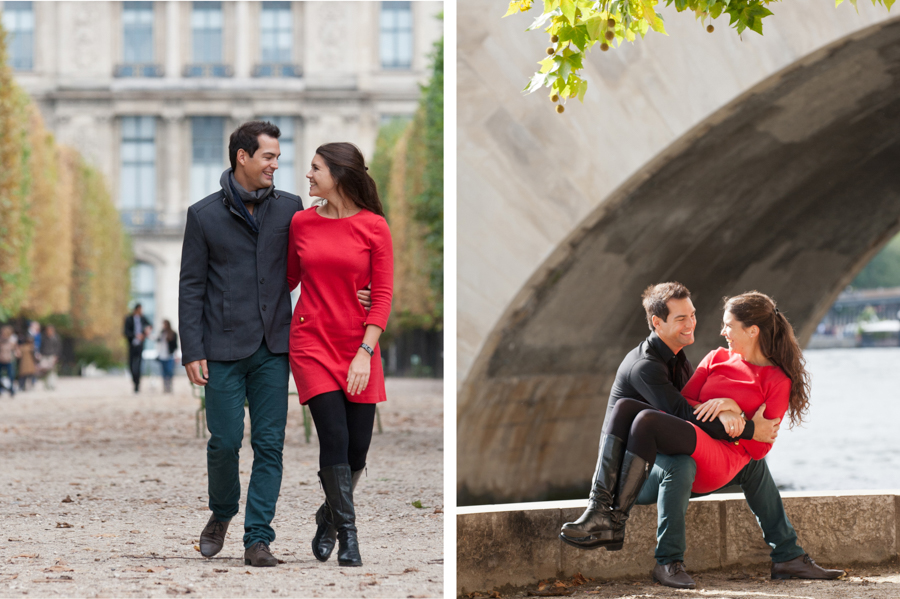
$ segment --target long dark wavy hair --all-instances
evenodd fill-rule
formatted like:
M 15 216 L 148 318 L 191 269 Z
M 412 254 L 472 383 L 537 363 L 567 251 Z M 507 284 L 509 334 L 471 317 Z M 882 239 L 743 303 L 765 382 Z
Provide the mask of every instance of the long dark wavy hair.
M 762 293 L 753 291 L 725 299 L 725 310 L 731 313 L 746 328 L 756 325 L 759 329 L 759 347 L 765 357 L 780 368 L 790 379 L 792 383 L 788 410 L 791 422 L 791 427 L 802 422 L 803 416 L 807 414 L 810 394 L 810 377 L 805 368 L 805 360 L 791 325 L 785 316 L 777 308 L 774 300 Z
M 331 175 L 335 181 L 338 191 L 357 205 L 383 217 L 384 215 L 383 207 L 378 194 L 376 183 L 368 173 L 364 158 L 361 152 L 355 145 L 345 142 L 336 142 L 322 145 L 317 148 L 316 154 L 322 157 L 329 169 Z

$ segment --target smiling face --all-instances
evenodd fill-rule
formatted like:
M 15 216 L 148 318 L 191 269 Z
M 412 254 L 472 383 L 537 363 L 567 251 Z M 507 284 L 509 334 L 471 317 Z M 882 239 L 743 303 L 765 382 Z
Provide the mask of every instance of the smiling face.
M 759 327 L 754 325 L 750 327 L 745 328 L 741 322 L 735 318 L 731 311 L 725 310 L 723 317 L 723 326 L 720 334 L 725 337 L 729 347 L 729 349 L 746 359 L 755 354 L 758 347 L 758 343 Z
M 671 299 L 666 302 L 669 313 L 665 322 L 657 316 L 652 316 L 652 323 L 657 334 L 664 343 L 676 354 L 685 347 L 694 343 L 694 332 L 696 324 L 696 312 L 690 297 L 681 299 Z
M 310 171 L 306 174 L 309 184 L 309 194 L 314 197 L 327 198 L 336 190 L 336 182 L 332 176 L 328 167 L 325 161 L 320 155 L 316 154 L 312 161 Z
M 237 164 L 235 176 L 248 191 L 267 188 L 273 185 L 274 172 L 278 167 L 278 159 L 280 155 L 280 146 L 278 140 L 265 134 L 260 134 L 257 139 L 259 146 L 255 153 L 251 156 L 243 149 L 237 150 Z M 241 171 L 241 177 L 238 176 L 238 171 Z

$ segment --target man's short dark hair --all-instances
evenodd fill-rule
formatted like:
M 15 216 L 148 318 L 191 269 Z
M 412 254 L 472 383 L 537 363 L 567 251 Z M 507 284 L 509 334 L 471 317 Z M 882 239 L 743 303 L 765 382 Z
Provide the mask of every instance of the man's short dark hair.
M 133 308 L 133 311 L 137 311 L 137 310 L 142 308 L 142 304 L 140 303 L 136 303 Z
M 259 147 L 258 136 L 264 134 L 275 139 L 279 138 L 280 134 L 279 128 L 275 125 L 269 122 L 259 121 L 250 121 L 243 124 L 234 131 L 230 136 L 229 149 L 229 156 L 232 169 L 236 169 L 237 159 L 237 153 L 239 149 L 243 149 L 251 158 Z
M 645 289 L 642 295 L 642 303 L 645 310 L 648 325 L 651 331 L 655 331 L 652 321 L 652 317 L 655 316 L 666 322 L 669 314 L 669 309 L 666 303 L 672 299 L 681 299 L 690 298 L 690 291 L 684 286 L 677 282 L 667 282 L 649 286 Z

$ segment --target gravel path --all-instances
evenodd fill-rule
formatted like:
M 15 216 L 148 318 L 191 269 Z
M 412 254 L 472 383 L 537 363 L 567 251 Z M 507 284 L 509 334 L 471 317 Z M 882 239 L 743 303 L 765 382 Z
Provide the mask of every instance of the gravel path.
M 308 546 L 315 529 L 314 511 L 323 498 L 316 475 L 318 450 L 314 432 L 310 445 L 304 441 L 301 409 L 292 397 L 284 456 L 285 472 L 274 527 L 278 536 L 271 550 L 283 563 L 274 568 L 253 568 L 242 565 L 243 504 L 253 457 L 248 437 L 241 452 L 242 506 L 231 525 L 223 552 L 211 560 L 199 556 L 198 536 L 209 516 L 206 491 L 205 439 L 195 437 L 195 413 L 199 401 L 191 397 L 184 376 L 175 380 L 176 395 L 161 395 L 159 380 L 144 381 L 146 390 L 137 396 L 130 393 L 127 377 L 117 377 L 61 379 L 55 393 L 40 389 L 0 399 L 3 417 L 0 423 L 0 511 L 0 597 L 41 596 L 130 597 L 178 595 L 260 597 L 295 596 L 322 597 L 435 597 L 443 594 L 443 512 L 442 381 L 388 379 L 388 402 L 379 407 L 384 433 L 373 436 L 367 477 L 361 480 L 355 497 L 363 568 L 340 568 L 334 557 L 324 565 L 314 559 Z

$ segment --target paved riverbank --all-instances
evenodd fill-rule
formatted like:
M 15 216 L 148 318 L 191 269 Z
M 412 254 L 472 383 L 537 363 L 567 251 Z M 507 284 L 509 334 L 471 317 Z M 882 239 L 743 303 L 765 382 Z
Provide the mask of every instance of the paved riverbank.
M 473 592 L 465 597 L 500 597 L 504 599 L 521 599 L 534 596 L 562 596 L 585 599 L 647 599 L 652 598 L 755 599 L 895 599 L 900 596 L 900 573 L 897 562 L 880 566 L 862 566 L 848 569 L 846 577 L 832 581 L 771 580 L 767 568 L 759 567 L 737 568 L 693 574 L 697 588 L 692 590 L 679 590 L 652 583 L 649 576 L 650 563 L 646 576 L 606 582 L 589 580 L 579 577 L 561 580 L 549 579 L 541 584 L 503 593 Z
M 323 498 L 317 479 L 317 443 L 304 441 L 301 411 L 295 400 L 291 402 L 284 455 L 285 473 L 274 526 L 278 536 L 271 549 L 284 563 L 274 568 L 251 568 L 243 565 L 241 544 L 243 507 L 232 523 L 223 552 L 212 561 L 201 557 L 195 546 L 209 514 L 206 504 L 205 440 L 196 437 L 194 416 L 198 403 L 188 392 L 186 379 L 176 379 L 176 395 L 163 395 L 150 389 L 138 396 L 131 394 L 125 376 L 90 379 L 62 379 L 56 392 L 38 390 L 0 398 L 3 416 L 0 430 L 0 517 L 4 523 L 0 540 L 0 596 L 76 596 L 99 597 L 191 595 L 195 596 L 432 597 L 443 594 L 443 442 L 442 382 L 430 380 L 388 380 L 388 402 L 380 407 L 384 434 L 374 434 L 367 475 L 359 484 L 356 503 L 363 568 L 340 568 L 334 559 L 322 565 L 312 555 L 308 544 L 315 530 L 314 511 Z M 245 495 L 253 454 L 246 436 L 241 454 L 242 499 Z

